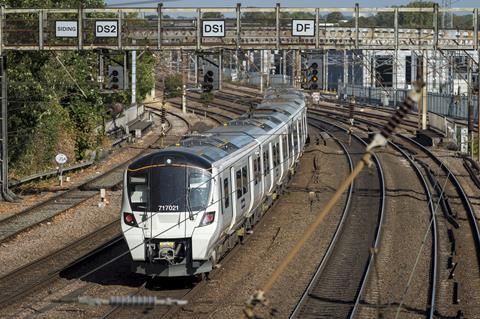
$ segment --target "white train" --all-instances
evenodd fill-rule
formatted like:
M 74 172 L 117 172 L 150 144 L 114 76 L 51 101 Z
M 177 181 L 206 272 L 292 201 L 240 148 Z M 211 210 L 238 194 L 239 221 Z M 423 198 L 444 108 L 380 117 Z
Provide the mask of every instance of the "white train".
M 292 174 L 296 163 L 303 150 L 307 134 L 306 104 L 303 92 L 290 88 L 267 89 L 264 100 L 250 112 L 219 127 L 210 130 L 199 136 L 186 137 L 178 144 L 142 157 L 129 165 L 125 173 L 121 220 L 122 230 L 133 259 L 133 270 L 139 273 L 156 276 L 189 276 L 209 272 L 218 259 L 234 246 L 259 219 Z

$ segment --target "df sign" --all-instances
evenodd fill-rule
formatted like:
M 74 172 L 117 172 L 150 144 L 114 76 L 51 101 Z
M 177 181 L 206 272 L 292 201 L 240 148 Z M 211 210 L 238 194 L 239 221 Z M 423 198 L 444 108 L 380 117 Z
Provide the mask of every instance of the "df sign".
M 315 20 L 298 20 L 294 19 L 293 21 L 292 19 L 292 35 L 295 36 L 315 36 Z
M 205 37 L 224 37 L 225 35 L 225 21 L 223 20 L 203 20 L 202 23 L 202 36 Z

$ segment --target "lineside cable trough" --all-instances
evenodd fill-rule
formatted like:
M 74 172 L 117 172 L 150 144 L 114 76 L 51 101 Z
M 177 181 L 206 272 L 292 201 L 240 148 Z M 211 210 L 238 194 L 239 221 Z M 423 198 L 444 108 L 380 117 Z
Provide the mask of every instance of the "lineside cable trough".
M 423 88 L 425 84 L 423 80 L 417 79 L 406 98 L 395 113 L 389 120 L 385 126 L 376 134 L 370 144 L 368 145 L 362 158 L 355 166 L 351 173 L 342 183 L 304 234 L 278 266 L 265 284 L 251 295 L 246 302 L 240 318 L 254 319 L 258 318 L 255 314 L 255 308 L 259 305 L 266 307 L 270 307 L 270 313 L 273 314 L 277 311 L 270 306 L 267 297 L 268 293 L 290 263 L 322 222 L 326 216 L 336 204 L 343 193 L 347 190 L 349 186 L 362 170 L 366 166 L 370 167 L 372 164 L 371 158 L 374 150 L 386 145 L 389 138 L 393 133 L 407 113 L 419 102 Z

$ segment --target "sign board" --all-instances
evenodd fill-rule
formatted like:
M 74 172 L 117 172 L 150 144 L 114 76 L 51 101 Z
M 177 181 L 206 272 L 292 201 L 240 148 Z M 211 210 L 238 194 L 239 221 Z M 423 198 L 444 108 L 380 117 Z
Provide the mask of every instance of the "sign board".
M 62 165 L 66 163 L 67 161 L 68 160 L 66 155 L 61 153 L 60 153 L 55 156 L 55 160 L 58 164 Z
M 118 37 L 118 21 L 116 20 L 106 20 L 102 21 L 98 20 L 95 23 L 95 36 L 98 37 L 109 38 L 113 38 Z
M 205 37 L 224 37 L 225 35 L 225 21 L 223 20 L 203 20 L 202 23 L 202 36 Z
M 293 19 L 292 22 L 292 35 L 295 36 L 315 36 L 315 20 L 303 20 Z
M 312 100 L 316 103 L 319 103 L 320 101 L 320 93 L 318 92 L 314 92 L 310 95 L 312 96 Z
M 74 38 L 78 37 L 78 21 L 56 21 L 55 24 L 55 33 L 56 37 L 65 37 Z
M 459 128 L 460 140 L 460 152 L 463 153 L 468 153 L 468 128 L 463 126 L 456 126 Z

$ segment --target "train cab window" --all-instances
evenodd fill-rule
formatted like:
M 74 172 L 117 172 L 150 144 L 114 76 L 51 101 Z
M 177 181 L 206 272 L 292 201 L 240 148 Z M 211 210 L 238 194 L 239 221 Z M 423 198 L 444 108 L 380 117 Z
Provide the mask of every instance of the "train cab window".
M 131 206 L 132 210 L 139 210 L 143 211 L 147 209 L 146 205 L 148 201 L 148 187 L 147 174 L 144 173 L 140 174 L 129 174 L 128 179 L 128 189 L 130 201 Z
M 211 174 L 205 170 L 195 169 L 189 169 L 188 174 L 188 195 L 187 202 L 190 210 L 194 211 L 207 209 L 208 204 L 208 200 L 210 192 L 210 184 Z
M 224 203 L 224 207 L 227 208 L 229 207 L 230 196 L 229 187 L 229 179 L 227 178 L 226 177 L 223 181 L 223 187 Z
M 236 171 L 236 188 L 237 198 L 240 198 L 242 195 L 242 174 L 241 170 L 237 170 L 239 171 Z
M 264 151 L 263 154 L 264 175 L 265 175 L 269 174 L 270 168 L 269 166 L 268 155 L 267 156 L 268 152 L 266 151 Z
M 244 196 L 248 191 L 248 179 L 247 170 L 247 166 L 244 166 L 242 169 L 242 192 Z

